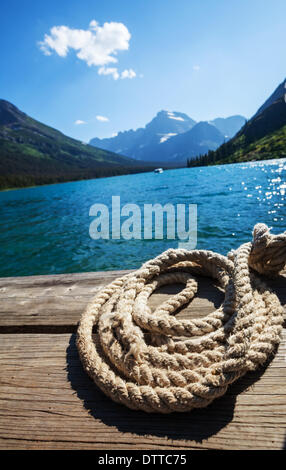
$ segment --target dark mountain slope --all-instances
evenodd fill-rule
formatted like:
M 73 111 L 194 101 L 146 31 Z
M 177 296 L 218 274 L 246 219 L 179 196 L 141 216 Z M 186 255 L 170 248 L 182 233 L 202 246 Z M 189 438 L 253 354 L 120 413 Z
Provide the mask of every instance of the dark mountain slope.
M 236 135 L 235 137 L 222 145 L 214 152 L 211 151 L 206 155 L 189 162 L 189 166 L 205 165 L 212 164 L 238 162 L 253 160 L 257 160 L 286 157 L 286 106 L 284 94 L 285 86 L 285 80 L 275 91 L 267 101 L 260 107 L 258 111 L 243 127 Z
M 272 94 L 264 103 L 258 110 L 254 116 L 253 117 L 257 116 L 259 114 L 275 102 L 284 98 L 286 91 L 285 84 L 286 80 L 284 80 L 275 90 Z
M 31 118 L 6 100 L 0 100 L 0 188 L 31 185 L 95 177 L 110 174 L 119 174 L 129 169 L 134 171 L 139 165 L 129 158 L 84 144 L 76 140 L 66 136 L 60 132 Z

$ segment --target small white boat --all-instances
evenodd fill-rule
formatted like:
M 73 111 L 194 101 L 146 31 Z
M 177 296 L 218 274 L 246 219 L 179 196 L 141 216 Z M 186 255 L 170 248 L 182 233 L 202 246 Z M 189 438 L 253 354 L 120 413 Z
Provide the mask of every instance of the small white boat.
M 163 169 L 162 168 L 158 168 L 153 171 L 156 173 L 163 173 Z

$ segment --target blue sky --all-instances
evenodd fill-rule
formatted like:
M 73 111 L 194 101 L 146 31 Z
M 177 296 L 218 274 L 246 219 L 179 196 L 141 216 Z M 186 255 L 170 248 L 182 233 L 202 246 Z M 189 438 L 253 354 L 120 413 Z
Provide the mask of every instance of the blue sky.
M 2 4 L 0 23 L 1 49 L 0 98 L 7 99 L 33 117 L 75 138 L 86 141 L 93 137 L 107 137 L 119 131 L 144 126 L 161 109 L 184 112 L 197 121 L 238 114 L 250 117 L 285 77 L 286 53 L 286 4 L 285 0 L 172 0 L 81 0 L 17 1 Z

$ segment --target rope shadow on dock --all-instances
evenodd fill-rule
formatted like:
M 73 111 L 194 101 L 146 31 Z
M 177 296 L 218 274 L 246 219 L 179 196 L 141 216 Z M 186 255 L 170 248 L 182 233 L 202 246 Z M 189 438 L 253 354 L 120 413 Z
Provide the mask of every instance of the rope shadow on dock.
M 272 361 L 273 358 L 262 368 L 257 371 L 249 373 L 230 386 L 226 394 L 213 402 L 206 408 L 192 410 L 188 413 L 173 413 L 168 415 L 156 414 L 147 414 L 143 412 L 130 410 L 121 405 L 115 403 L 103 394 L 88 376 L 84 370 L 80 361 L 75 341 L 76 335 L 72 334 L 66 351 L 67 369 L 68 380 L 86 409 L 93 418 L 98 419 L 108 426 L 115 427 L 121 432 L 135 434 L 142 436 L 150 436 L 163 437 L 174 440 L 194 441 L 200 443 L 217 433 L 232 421 L 234 413 L 237 395 L 249 388 L 258 381 Z

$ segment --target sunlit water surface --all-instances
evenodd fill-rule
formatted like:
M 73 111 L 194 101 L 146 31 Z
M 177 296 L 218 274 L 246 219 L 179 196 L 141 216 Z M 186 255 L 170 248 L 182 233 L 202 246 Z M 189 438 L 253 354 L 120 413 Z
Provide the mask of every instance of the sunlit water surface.
M 8 276 L 65 273 L 137 268 L 145 261 L 171 247 L 178 248 L 178 240 L 168 240 L 165 232 L 163 240 L 112 240 L 93 240 L 89 233 L 90 224 L 94 218 L 89 215 L 90 207 L 96 203 L 105 204 L 110 210 L 112 196 L 121 196 L 121 206 L 128 203 L 137 204 L 143 212 L 143 204 L 197 204 L 198 221 L 197 248 L 214 250 L 223 254 L 249 240 L 255 223 L 264 222 L 273 228 L 273 234 L 286 230 L 285 223 L 286 159 L 219 166 L 172 170 L 160 174 L 148 173 L 36 187 L 10 191 L 0 192 L 0 276 Z

